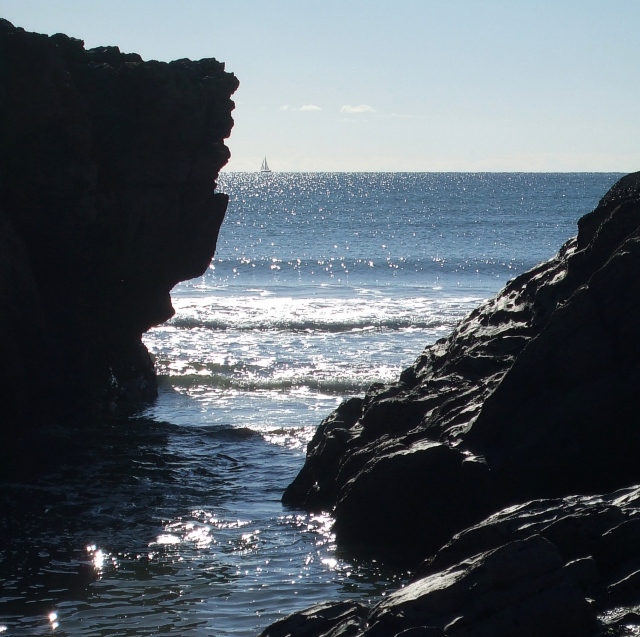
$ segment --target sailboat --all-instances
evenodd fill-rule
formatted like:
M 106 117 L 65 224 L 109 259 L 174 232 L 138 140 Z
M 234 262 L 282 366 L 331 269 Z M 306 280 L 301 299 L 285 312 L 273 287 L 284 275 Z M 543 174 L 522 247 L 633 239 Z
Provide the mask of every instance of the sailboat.
M 268 165 L 266 157 L 265 157 L 262 163 L 260 171 L 263 174 L 272 172 Z

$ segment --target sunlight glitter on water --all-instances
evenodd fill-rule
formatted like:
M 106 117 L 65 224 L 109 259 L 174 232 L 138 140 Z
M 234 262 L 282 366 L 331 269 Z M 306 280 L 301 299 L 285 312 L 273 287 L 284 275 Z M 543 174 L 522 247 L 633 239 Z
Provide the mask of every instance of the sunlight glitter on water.
M 156 542 L 151 543 L 150 546 L 156 545 L 175 545 L 181 543 L 181 538 L 174 535 L 166 534 L 162 534 L 157 537 Z
M 93 567 L 96 572 L 100 573 L 104 569 L 106 556 L 102 549 L 97 548 L 97 546 L 92 544 L 93 545 L 87 545 L 86 550 L 89 553 Z
M 266 442 L 293 450 L 303 450 L 311 440 L 315 432 L 316 428 L 312 426 L 307 426 L 292 428 L 288 428 L 270 427 L 265 425 L 261 426 L 250 427 L 260 433 Z

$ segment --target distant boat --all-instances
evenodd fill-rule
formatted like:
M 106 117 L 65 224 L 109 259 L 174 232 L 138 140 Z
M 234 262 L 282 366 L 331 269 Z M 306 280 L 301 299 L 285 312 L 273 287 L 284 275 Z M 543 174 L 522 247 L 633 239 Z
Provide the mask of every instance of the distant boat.
M 261 167 L 260 172 L 264 174 L 265 173 L 270 173 L 272 172 L 268 165 L 266 157 L 265 157 L 262 163 Z

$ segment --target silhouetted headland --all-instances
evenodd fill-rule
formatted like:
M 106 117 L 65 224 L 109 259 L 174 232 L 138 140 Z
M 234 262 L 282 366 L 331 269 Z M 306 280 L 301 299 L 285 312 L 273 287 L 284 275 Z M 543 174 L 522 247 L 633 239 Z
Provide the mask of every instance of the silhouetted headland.
M 140 338 L 143 332 L 173 316 L 169 292 L 176 283 L 201 275 L 210 263 L 229 198 L 215 192 L 217 175 L 230 156 L 224 142 L 233 126 L 231 97 L 239 82 L 216 59 L 178 60 L 173 62 L 143 61 L 139 55 L 122 53 L 116 46 L 85 50 L 83 42 L 60 34 L 49 36 L 26 32 L 0 19 L 0 249 L 0 350 L 2 354 L 3 428 L 13 429 L 16 423 L 60 416 L 82 416 L 120 404 L 154 396 L 157 390 L 153 364 Z

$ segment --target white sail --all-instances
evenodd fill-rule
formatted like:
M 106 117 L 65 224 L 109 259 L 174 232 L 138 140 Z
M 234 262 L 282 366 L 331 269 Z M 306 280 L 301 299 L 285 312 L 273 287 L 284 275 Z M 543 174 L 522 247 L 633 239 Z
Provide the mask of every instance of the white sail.
M 270 173 L 271 171 L 268 165 L 266 157 L 265 157 L 262 163 L 261 168 L 261 173 Z

